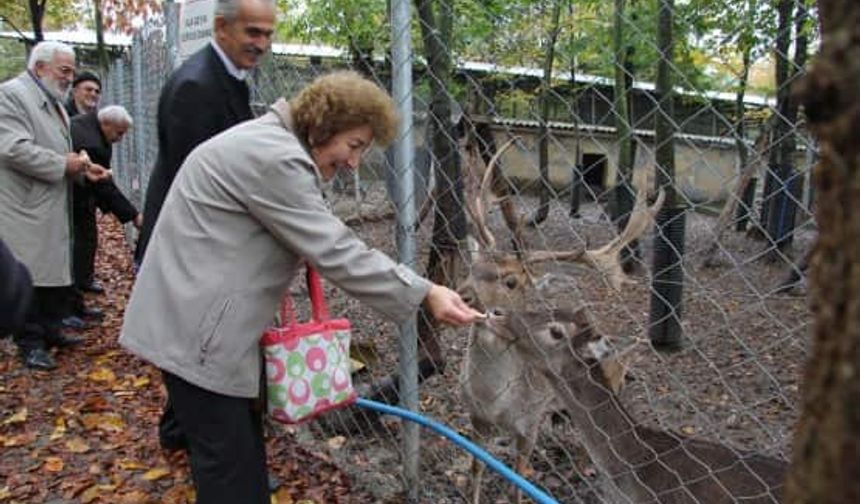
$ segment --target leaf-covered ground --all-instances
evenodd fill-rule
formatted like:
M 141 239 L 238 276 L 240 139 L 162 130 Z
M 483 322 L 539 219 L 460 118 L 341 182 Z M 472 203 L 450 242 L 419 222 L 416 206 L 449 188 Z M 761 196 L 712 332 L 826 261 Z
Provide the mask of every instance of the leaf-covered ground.
M 133 282 L 129 250 L 124 241 L 122 228 L 112 217 L 99 218 L 100 246 L 97 258 L 97 276 L 106 288 L 105 295 L 87 297 L 89 304 L 103 309 L 106 317 L 99 326 L 80 332 L 87 342 L 74 349 L 55 354 L 59 367 L 50 373 L 25 369 L 18 360 L 11 339 L 0 340 L 0 503 L 100 503 L 123 504 L 163 503 L 174 504 L 194 502 L 188 463 L 184 454 L 170 454 L 159 449 L 156 426 L 165 396 L 159 372 L 153 367 L 121 350 L 117 344 L 123 310 Z M 291 435 L 281 429 L 266 436 L 270 471 L 281 484 L 272 496 L 272 503 L 306 503 L 369 502 L 362 494 L 352 489 L 350 480 L 324 453 L 314 453 L 298 445 Z

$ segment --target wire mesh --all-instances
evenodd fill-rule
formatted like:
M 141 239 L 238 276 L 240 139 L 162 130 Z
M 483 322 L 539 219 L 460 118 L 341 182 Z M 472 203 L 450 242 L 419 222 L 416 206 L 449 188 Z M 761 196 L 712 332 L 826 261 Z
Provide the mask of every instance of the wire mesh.
M 810 320 L 802 277 L 815 234 L 813 173 L 817 147 L 788 91 L 805 69 L 805 54 L 816 44 L 815 11 L 807 2 L 782 1 L 752 10 L 755 2 L 446 2 L 423 0 L 413 10 L 415 192 L 412 201 L 421 221 L 416 229 L 418 270 L 456 288 L 489 260 L 496 272 L 483 308 L 525 311 L 558 306 L 584 306 L 596 331 L 619 350 L 642 341 L 669 318 L 678 325 L 678 344 L 670 350 L 642 343 L 624 355 L 632 377 L 616 397 L 635 424 L 678 434 L 684 452 L 688 436 L 718 444 L 739 458 L 751 451 L 788 461 L 792 427 L 798 415 L 799 367 L 806 357 Z M 441 329 L 419 320 L 420 411 L 475 439 L 506 462 L 515 462 L 518 434 L 500 419 L 505 413 L 525 422 L 539 416 L 529 477 L 563 503 L 636 502 L 613 487 L 581 417 L 570 412 L 588 402 L 560 407 L 560 399 L 535 408 L 533 395 L 508 393 L 523 384 L 536 395 L 547 385 L 532 375 L 542 362 L 516 367 L 517 347 L 509 344 L 490 358 L 479 359 L 467 330 Z M 389 88 L 392 71 L 384 2 L 288 2 L 281 40 L 251 77 L 253 110 L 259 115 L 278 97 L 291 95 L 316 76 L 337 68 L 354 68 Z M 112 64 L 103 102 L 124 104 L 135 118 L 132 133 L 119 146 L 115 178 L 135 203 L 141 204 L 157 150 L 156 106 L 159 91 L 171 68 L 165 19 L 150 20 Z M 399 420 L 354 409 L 330 414 L 310 426 L 275 432 L 324 452 L 353 474 L 354 485 L 388 502 L 402 492 Z M 623 195 L 635 179 L 654 198 L 659 185 L 675 194 L 667 212 L 681 222 L 680 236 L 669 236 L 668 217 L 642 235 L 629 267 L 633 283 L 615 291 L 605 275 L 581 261 L 550 260 L 529 265 L 527 279 L 515 283 L 498 255 L 515 256 L 510 224 L 521 224 L 520 259 L 533 252 L 596 249 L 616 236 L 631 207 Z M 370 245 L 397 257 L 396 220 L 390 196 L 399 180 L 389 155 L 378 150 L 367 156 L 358 174 L 341 175 L 326 189 L 334 209 Z M 330 310 L 353 321 L 356 343 L 352 355 L 365 365 L 354 377 L 363 396 L 396 402 L 396 328 L 342 293 L 333 290 Z M 424 435 L 421 453 L 421 502 L 460 502 L 469 496 L 470 459 L 443 440 Z M 499 159 L 493 190 L 504 199 L 486 208 L 487 227 L 496 239 L 497 255 L 481 255 L 466 238 L 479 230 L 466 206 L 480 194 L 480 180 L 491 157 L 511 138 L 515 142 Z M 484 476 L 483 497 L 486 502 L 512 501 L 512 489 L 492 475 Z M 673 52 L 660 46 L 658 5 L 673 16 Z M 607 436 L 621 435 L 617 425 L 601 425 L 594 409 L 586 420 Z M 464 399 L 461 391 L 473 379 L 486 385 L 478 398 Z M 660 160 L 659 149 L 668 143 L 672 164 Z M 503 215 L 504 204 L 513 204 L 514 220 Z M 660 275 L 669 267 L 678 271 L 671 281 Z M 660 67 L 669 88 L 656 85 Z M 661 118 L 671 135 L 657 135 Z M 657 302 L 669 307 L 654 316 Z

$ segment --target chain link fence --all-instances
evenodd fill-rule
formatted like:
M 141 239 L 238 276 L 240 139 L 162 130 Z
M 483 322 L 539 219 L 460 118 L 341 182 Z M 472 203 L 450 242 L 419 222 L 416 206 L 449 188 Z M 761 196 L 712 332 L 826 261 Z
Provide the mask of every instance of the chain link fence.
M 449 285 L 460 285 L 483 259 L 466 236 L 481 231 L 468 207 L 478 196 L 485 167 L 509 140 L 514 143 L 499 156 L 492 189 L 500 204 L 486 207 L 486 228 L 496 238 L 498 252 L 523 259 L 538 252 L 596 249 L 611 241 L 628 220 L 638 186 L 653 200 L 661 187 L 668 197 L 653 226 L 624 252 L 624 263 L 634 282 L 614 290 L 606 275 L 580 260 L 547 260 L 528 265 L 528 285 L 510 285 L 508 272 L 496 262 L 498 304 L 525 311 L 554 306 L 584 306 L 596 332 L 608 337 L 614 350 L 623 349 L 628 378 L 614 401 L 635 424 L 671 433 L 686 452 L 689 437 L 717 443 L 739 458 L 752 451 L 786 461 L 798 412 L 800 368 L 807 354 L 811 320 L 802 276 L 815 235 L 813 171 L 817 148 L 789 94 L 790 86 L 805 70 L 805 53 L 815 44 L 815 12 L 802 1 L 781 2 L 733 25 L 710 25 L 702 17 L 724 21 L 748 7 L 744 2 L 635 3 L 579 2 L 444 3 L 427 1 L 412 9 L 412 130 L 414 173 L 393 168 L 393 155 L 374 151 L 358 173 L 338 177 L 327 189 L 335 211 L 369 244 L 397 257 L 399 235 L 415 241 L 415 269 Z M 484 416 L 515 412 L 518 419 L 540 416 L 528 477 L 562 503 L 625 502 L 609 491 L 593 432 L 620 436 L 630 425 L 602 424 L 600 406 L 581 416 L 582 403 L 537 408 L 508 392 L 545 364 L 531 360 L 518 375 L 507 366 L 516 344 L 481 362 L 489 368 L 468 371 L 477 351 L 466 330 L 443 329 L 418 319 L 419 356 L 412 360 L 421 381 L 418 410 L 475 440 L 512 466 L 520 444 L 500 420 L 495 436 L 469 420 L 476 407 L 496 408 Z M 401 471 L 409 462 L 402 444 L 404 426 L 396 419 L 355 408 L 330 414 L 305 427 L 271 429 L 330 457 L 353 475 L 354 485 L 384 501 L 459 502 L 469 499 L 470 458 L 455 446 L 426 433 L 420 443 L 421 486 Z M 253 109 L 259 114 L 279 96 L 289 96 L 320 73 L 352 67 L 391 89 L 394 74 L 385 4 L 364 2 L 362 16 L 348 16 L 349 6 L 326 2 L 287 11 L 290 37 L 305 44 L 278 44 L 251 77 Z M 148 22 L 110 64 L 103 102 L 124 104 L 135 120 L 132 132 L 116 149 L 115 177 L 123 190 L 140 206 L 157 150 L 156 107 L 160 88 L 173 66 L 169 16 Z M 329 289 L 331 311 L 352 321 L 355 333 L 353 356 L 364 364 L 354 377 L 362 396 L 391 403 L 398 402 L 398 330 L 342 293 Z M 406 175 L 414 177 L 415 226 L 401 229 L 391 196 Z M 717 65 L 700 59 L 716 43 L 740 51 L 730 57 L 739 74 L 710 72 Z M 483 502 L 513 502 L 511 485 L 488 473 L 483 484 Z M 767 60 L 772 90 L 762 95 L 752 84 L 758 68 L 738 61 Z M 481 404 L 461 398 L 463 385 L 485 370 Z M 540 385 L 526 381 L 525 389 L 540 394 Z M 674 40 L 657 26 L 674 27 Z M 346 14 L 325 17 L 324 10 Z

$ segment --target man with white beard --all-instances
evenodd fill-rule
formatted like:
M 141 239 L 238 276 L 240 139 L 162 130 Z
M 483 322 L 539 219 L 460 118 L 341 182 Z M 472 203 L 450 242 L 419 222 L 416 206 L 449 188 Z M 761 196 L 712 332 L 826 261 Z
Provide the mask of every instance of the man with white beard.
M 80 343 L 82 339 L 65 335 L 59 330 L 66 287 L 72 284 L 70 192 L 73 178 L 84 176 L 93 182 L 110 177 L 110 172 L 101 166 L 90 163 L 86 156 L 72 152 L 70 122 L 62 103 L 75 74 L 75 56 L 71 46 L 56 42 L 41 42 L 32 49 L 27 70 L 18 76 L 0 84 L 0 234 L 13 253 L 29 270 L 33 279 L 34 291 L 23 328 L 13 334 L 22 360 L 27 367 L 45 370 L 56 368 L 55 359 L 46 351 L 51 347 L 67 347 Z

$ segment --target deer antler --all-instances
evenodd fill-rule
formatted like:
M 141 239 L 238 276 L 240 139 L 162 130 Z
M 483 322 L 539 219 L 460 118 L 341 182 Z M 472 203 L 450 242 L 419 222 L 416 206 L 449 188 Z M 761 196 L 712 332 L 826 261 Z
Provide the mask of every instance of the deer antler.
M 643 235 L 652 222 L 654 217 L 662 206 L 665 199 L 665 193 L 661 187 L 654 205 L 647 207 L 647 185 L 644 180 L 638 183 L 638 190 L 633 210 L 623 231 L 611 241 L 602 247 L 593 250 L 579 249 L 564 251 L 536 251 L 529 253 L 526 262 L 530 263 L 554 260 L 570 260 L 582 262 L 609 276 L 610 283 L 615 290 L 620 290 L 624 284 L 633 283 L 623 271 L 619 256 L 620 251 L 636 239 Z
M 510 148 L 518 138 L 514 137 L 509 140 L 500 148 L 496 152 L 490 160 L 483 176 L 478 193 L 471 205 L 467 204 L 467 208 L 470 212 L 476 227 L 484 246 L 488 250 L 494 250 L 496 243 L 495 239 L 486 221 L 486 209 L 500 200 L 491 192 L 490 183 L 492 179 L 492 174 L 499 160 L 506 150 Z

